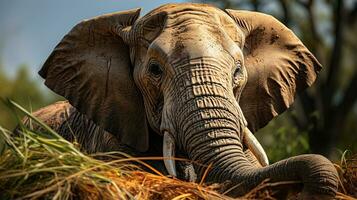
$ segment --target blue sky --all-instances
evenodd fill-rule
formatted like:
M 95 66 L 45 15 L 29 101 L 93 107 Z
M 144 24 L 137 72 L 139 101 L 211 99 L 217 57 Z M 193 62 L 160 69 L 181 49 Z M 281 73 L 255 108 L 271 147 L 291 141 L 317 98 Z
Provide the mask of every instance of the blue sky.
M 128 0 L 30 0 L 0 0 L 0 60 L 7 73 L 13 76 L 17 70 L 20 64 L 25 64 L 31 67 L 31 73 L 34 77 L 38 77 L 37 72 L 55 46 L 61 39 L 75 24 L 84 19 L 93 17 L 101 14 L 140 7 L 143 8 L 143 14 L 160 5 L 170 2 L 183 2 L 184 0 Z

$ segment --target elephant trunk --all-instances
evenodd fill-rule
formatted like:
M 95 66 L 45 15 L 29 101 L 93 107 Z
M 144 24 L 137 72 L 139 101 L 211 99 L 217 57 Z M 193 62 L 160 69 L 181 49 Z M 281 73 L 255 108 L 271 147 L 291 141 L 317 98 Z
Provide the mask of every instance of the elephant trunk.
M 232 186 L 240 184 L 232 193 L 232 195 L 243 195 L 255 187 L 263 181 L 267 179 L 274 182 L 279 181 L 300 181 L 304 184 L 303 193 L 312 195 L 323 194 L 332 196 L 336 195 L 338 179 L 337 173 L 332 163 L 322 156 L 316 155 L 305 155 L 293 157 L 263 168 L 257 168 L 245 157 L 241 140 L 237 131 L 241 129 L 238 124 L 234 127 L 230 125 L 234 124 L 227 119 L 207 119 L 194 121 L 187 130 L 185 142 L 185 149 L 190 159 L 203 163 L 212 165 L 210 169 L 200 166 L 195 167 L 196 172 L 200 180 L 206 169 L 209 170 L 207 174 L 206 181 L 213 182 L 224 182 L 229 181 Z M 220 110 L 215 111 L 227 116 L 231 115 L 230 111 Z M 203 115 L 199 110 L 196 115 Z
M 180 148 L 187 152 L 189 159 L 197 161 L 201 163 L 212 165 L 205 178 L 207 182 L 230 182 L 230 186 L 239 185 L 236 189 L 231 192 L 233 196 L 245 194 L 263 181 L 267 179 L 274 182 L 279 181 L 301 181 L 304 185 L 303 190 L 303 194 L 310 195 L 326 195 L 332 197 L 337 193 L 338 178 L 336 170 L 330 161 L 323 157 L 318 155 L 305 155 L 293 157 L 262 168 L 256 168 L 247 158 L 243 150 L 242 139 L 242 132 L 246 127 L 239 107 L 234 105 L 234 103 L 228 99 L 212 95 L 207 95 L 198 97 L 190 103 L 183 106 L 183 109 L 189 114 L 183 116 L 180 121 L 183 138 L 180 138 L 182 146 Z M 206 167 L 196 165 L 195 170 L 200 180 L 205 173 Z

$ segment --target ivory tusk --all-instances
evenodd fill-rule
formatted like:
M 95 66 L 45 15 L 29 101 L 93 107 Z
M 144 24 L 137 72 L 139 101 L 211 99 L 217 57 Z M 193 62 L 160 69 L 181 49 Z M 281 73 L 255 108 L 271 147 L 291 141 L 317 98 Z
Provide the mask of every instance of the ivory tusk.
M 164 164 L 169 174 L 175 177 L 177 176 L 175 162 L 174 158 L 175 154 L 175 145 L 174 138 L 169 134 L 170 133 L 165 131 L 164 133 L 163 140 L 163 148 Z
M 254 155 L 262 166 L 264 167 L 269 165 L 269 161 L 265 151 L 259 142 L 247 127 L 244 128 L 243 142 L 246 146 Z

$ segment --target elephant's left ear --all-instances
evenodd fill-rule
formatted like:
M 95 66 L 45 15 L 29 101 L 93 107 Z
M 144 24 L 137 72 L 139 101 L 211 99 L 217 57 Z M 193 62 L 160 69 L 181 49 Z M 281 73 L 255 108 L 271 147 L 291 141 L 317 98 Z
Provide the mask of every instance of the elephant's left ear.
M 322 67 L 316 59 L 294 34 L 294 33 L 272 16 L 256 12 L 229 10 L 225 10 L 235 21 L 239 29 L 243 32 L 244 37 L 244 64 L 248 72 L 248 81 L 242 92 L 241 98 L 239 103 L 247 120 L 249 129 L 255 131 L 264 126 L 273 118 L 287 109 L 293 103 L 296 93 L 312 85 Z
M 65 97 L 75 107 L 83 114 L 100 126 L 117 137 L 121 142 L 130 146 L 140 151 L 144 151 L 148 149 L 148 130 L 142 98 L 140 93 L 133 80 L 133 68 L 129 57 L 130 52 L 128 44 L 131 40 L 130 35 L 130 28 L 138 18 L 140 13 L 140 9 L 124 11 L 104 15 L 80 22 L 68 33 L 56 47 L 43 66 L 39 73 L 45 80 L 45 84 L 56 93 Z

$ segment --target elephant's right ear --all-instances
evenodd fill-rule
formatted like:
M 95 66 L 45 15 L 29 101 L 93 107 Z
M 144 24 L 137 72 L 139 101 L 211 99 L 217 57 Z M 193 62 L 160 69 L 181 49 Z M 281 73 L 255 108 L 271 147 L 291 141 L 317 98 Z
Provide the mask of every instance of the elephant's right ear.
M 39 73 L 45 80 L 45 84 L 56 93 L 65 97 L 75 107 L 82 113 L 106 130 L 116 136 L 121 142 L 134 148 L 140 151 L 146 151 L 148 148 L 148 130 L 142 98 L 134 82 L 132 74 L 133 68 L 130 61 L 129 48 L 126 44 L 128 34 L 132 24 L 136 21 L 140 13 L 140 9 L 126 11 L 113 13 L 100 16 L 92 19 L 86 20 L 76 25 L 62 40 L 56 47 L 43 66 Z

